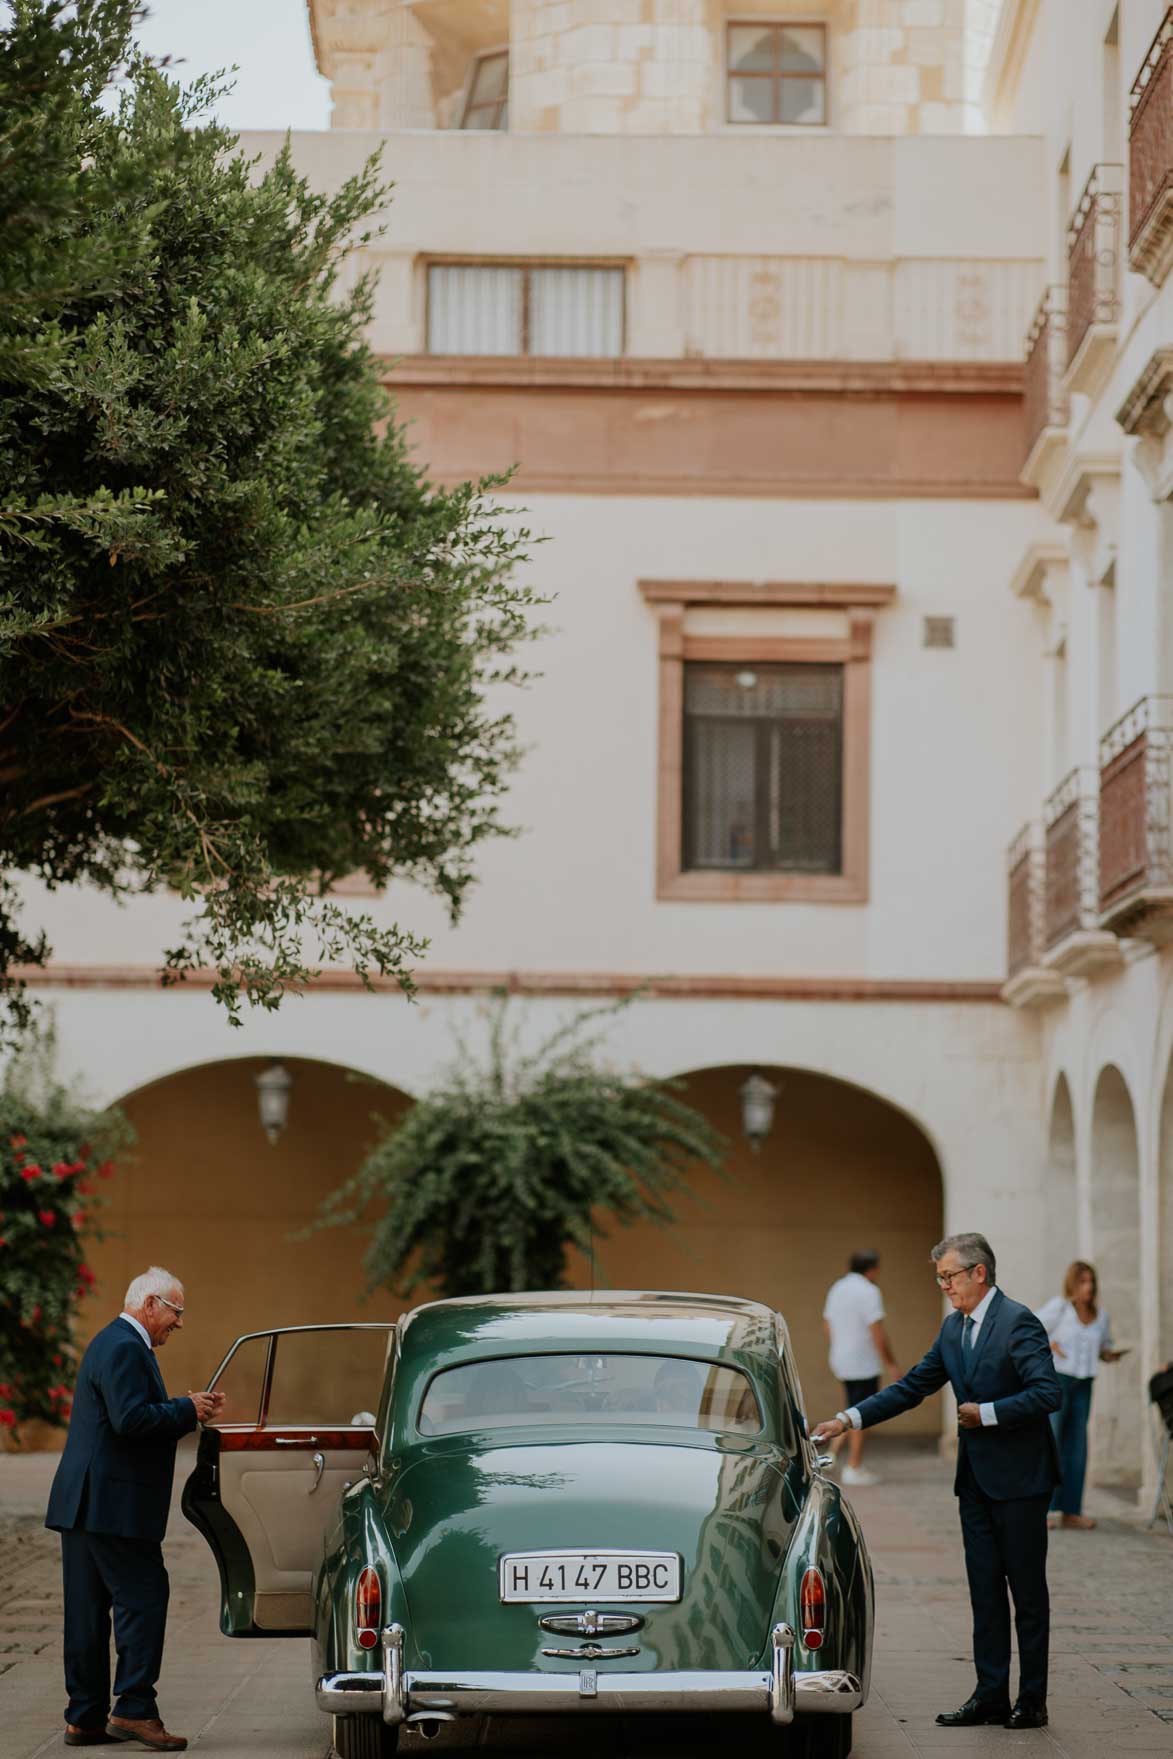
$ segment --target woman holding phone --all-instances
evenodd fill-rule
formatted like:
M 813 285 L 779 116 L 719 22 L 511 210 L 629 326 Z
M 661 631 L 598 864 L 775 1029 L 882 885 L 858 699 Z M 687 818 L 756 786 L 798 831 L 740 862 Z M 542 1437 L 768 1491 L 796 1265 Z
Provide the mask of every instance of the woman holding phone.
M 1113 1348 L 1108 1314 L 1098 1305 L 1098 1282 L 1094 1266 L 1078 1259 L 1066 1269 L 1063 1292 L 1037 1311 L 1047 1332 L 1063 1394 L 1062 1406 L 1050 1416 L 1060 1457 L 1061 1481 L 1054 1494 L 1050 1510 L 1063 1528 L 1094 1529 L 1095 1521 L 1081 1513 L 1087 1460 L 1087 1433 L 1093 1386 L 1101 1362 L 1114 1363 L 1126 1352 Z

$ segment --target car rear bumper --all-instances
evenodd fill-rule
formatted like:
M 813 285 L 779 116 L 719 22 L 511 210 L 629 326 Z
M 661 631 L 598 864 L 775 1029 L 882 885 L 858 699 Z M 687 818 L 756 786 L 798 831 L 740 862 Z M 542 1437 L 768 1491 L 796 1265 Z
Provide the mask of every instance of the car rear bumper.
M 664 1712 L 686 1710 L 767 1713 L 775 1723 L 790 1723 L 796 1714 L 850 1714 L 863 1703 L 862 1681 L 845 1671 L 796 1672 L 793 1665 L 794 1632 L 781 1624 L 772 1633 L 772 1669 L 758 1672 L 680 1671 L 605 1673 L 589 1667 L 574 1673 L 404 1671 L 403 1663 L 404 1630 L 394 1624 L 382 1631 L 382 1673 L 331 1673 L 317 1680 L 316 1697 L 319 1709 L 334 1714 L 379 1714 L 389 1723 L 488 1713 Z

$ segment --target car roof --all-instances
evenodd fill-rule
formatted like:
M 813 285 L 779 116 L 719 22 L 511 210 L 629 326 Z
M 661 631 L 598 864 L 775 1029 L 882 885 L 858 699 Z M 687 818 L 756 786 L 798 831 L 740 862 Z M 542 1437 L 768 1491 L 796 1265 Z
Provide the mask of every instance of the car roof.
M 763 1304 L 730 1296 L 668 1291 L 607 1291 L 557 1291 L 463 1297 L 426 1304 L 406 1315 L 402 1322 L 402 1355 L 417 1362 L 424 1358 L 437 1367 L 459 1361 L 520 1353 L 613 1349 L 744 1359 L 776 1354 L 786 1333 L 772 1310 Z

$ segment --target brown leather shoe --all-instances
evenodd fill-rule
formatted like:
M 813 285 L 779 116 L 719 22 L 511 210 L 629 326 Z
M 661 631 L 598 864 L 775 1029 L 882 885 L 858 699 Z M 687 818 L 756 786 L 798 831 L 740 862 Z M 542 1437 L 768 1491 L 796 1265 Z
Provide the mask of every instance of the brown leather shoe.
M 106 1733 L 104 1729 L 90 1728 L 66 1724 L 64 1739 L 64 1744 L 68 1746 L 84 1746 L 112 1744 L 112 1737 Z
M 130 1719 L 112 1716 L 108 1719 L 106 1732 L 114 1740 L 126 1742 L 136 1742 L 150 1750 L 168 1752 L 185 1750 L 188 1744 L 187 1739 L 169 1733 L 160 1719 Z

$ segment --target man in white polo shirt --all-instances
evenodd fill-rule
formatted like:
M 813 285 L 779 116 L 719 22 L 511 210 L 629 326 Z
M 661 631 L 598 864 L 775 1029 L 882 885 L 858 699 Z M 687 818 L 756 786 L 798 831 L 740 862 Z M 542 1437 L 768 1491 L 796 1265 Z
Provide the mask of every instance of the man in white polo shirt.
M 880 1261 L 878 1252 L 863 1249 L 852 1254 L 847 1274 L 835 1282 L 828 1291 L 823 1316 L 830 1347 L 830 1370 L 843 1384 L 847 1409 L 878 1391 L 884 1366 L 895 1377 L 899 1373 L 885 1327 L 883 1299 L 876 1281 Z M 843 1473 L 844 1486 L 861 1487 L 879 1483 L 878 1477 L 862 1466 L 864 1431 L 854 1428 L 848 1432 L 849 1462 Z

